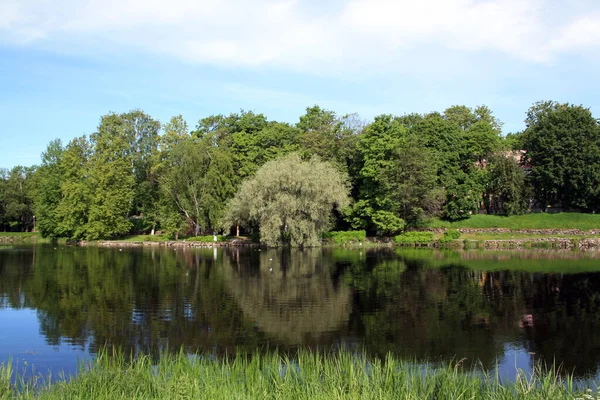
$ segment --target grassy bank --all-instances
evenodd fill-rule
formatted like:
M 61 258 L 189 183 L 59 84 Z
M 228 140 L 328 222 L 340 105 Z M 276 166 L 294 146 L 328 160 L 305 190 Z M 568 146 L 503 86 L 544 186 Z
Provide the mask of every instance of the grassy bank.
M 562 378 L 553 370 L 542 373 L 540 368 L 530 378 L 521 373 L 514 383 L 502 383 L 500 378 L 471 370 L 465 372 L 459 363 L 436 368 L 419 366 L 389 357 L 385 360 L 367 360 L 364 356 L 343 352 L 325 355 L 309 351 L 302 351 L 293 359 L 275 354 L 244 357 L 223 361 L 201 357 L 190 357 L 183 354 L 163 356 L 156 366 L 145 356 L 129 364 L 123 356 L 110 356 L 102 353 L 89 368 L 83 370 L 69 381 L 59 381 L 51 385 L 42 383 L 36 388 L 22 383 L 19 389 L 10 384 L 11 366 L 0 369 L 0 398 L 79 399 L 181 399 L 186 398 L 231 399 L 418 399 L 571 399 L 584 394 L 575 392 L 570 378 Z
M 506 217 L 502 216 L 480 214 L 471 216 L 470 218 L 453 222 L 442 221 L 437 219 L 429 219 L 423 224 L 422 228 L 474 228 L 481 229 L 502 228 L 518 230 L 519 229 L 578 229 L 583 230 L 600 229 L 600 214 L 568 213 L 533 213 L 529 214 Z

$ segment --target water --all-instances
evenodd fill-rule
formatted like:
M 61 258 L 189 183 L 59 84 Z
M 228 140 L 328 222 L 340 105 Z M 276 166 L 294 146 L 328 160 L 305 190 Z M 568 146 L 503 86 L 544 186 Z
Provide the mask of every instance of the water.
M 514 377 L 517 368 L 529 371 L 534 361 L 554 362 L 583 380 L 600 374 L 600 256 L 594 253 L 554 252 L 441 252 L 426 250 L 357 249 L 275 250 L 246 249 L 82 248 L 60 246 L 0 247 L 0 363 L 11 358 L 19 370 L 30 373 L 74 374 L 79 361 L 92 357 L 103 346 L 117 347 L 128 352 L 156 355 L 168 348 L 215 355 L 272 350 L 294 351 L 301 347 L 328 349 L 341 347 L 366 351 L 371 357 L 383 357 L 389 352 L 403 359 L 422 361 L 475 360 L 492 372 L 496 367 L 503 376 Z

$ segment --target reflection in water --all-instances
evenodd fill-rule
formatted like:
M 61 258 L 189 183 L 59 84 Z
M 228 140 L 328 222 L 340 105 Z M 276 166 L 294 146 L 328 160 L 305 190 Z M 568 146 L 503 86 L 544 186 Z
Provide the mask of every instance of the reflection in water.
M 223 273 L 229 291 L 243 312 L 245 317 L 255 323 L 258 328 L 280 343 L 291 345 L 310 343 L 347 325 L 351 309 L 351 291 L 349 287 L 337 284 L 332 278 L 330 260 L 324 257 L 320 249 L 310 249 L 292 252 L 288 249 L 282 250 L 255 251 L 241 256 L 237 250 L 233 257 L 232 268 L 224 268 Z
M 24 248 L 0 248 L 0 339 L 0 354 L 2 358 L 30 344 L 19 344 L 19 334 L 28 338 L 32 332 L 41 332 L 48 346 L 95 352 L 104 345 L 155 355 L 166 348 L 215 353 L 250 352 L 269 346 L 291 351 L 301 346 L 355 345 L 376 357 L 390 352 L 402 358 L 443 360 L 460 359 L 479 360 L 486 368 L 513 364 L 508 358 L 514 357 L 521 369 L 534 359 L 563 364 L 564 369 L 580 376 L 595 375 L 600 363 L 600 278 L 598 258 L 574 253 L 545 253 L 455 252 L 323 249 L 302 251 L 242 249 L 207 250 L 149 248 L 122 251 L 108 248 L 58 248 L 44 246 Z M 36 310 L 37 326 L 22 322 L 19 310 Z

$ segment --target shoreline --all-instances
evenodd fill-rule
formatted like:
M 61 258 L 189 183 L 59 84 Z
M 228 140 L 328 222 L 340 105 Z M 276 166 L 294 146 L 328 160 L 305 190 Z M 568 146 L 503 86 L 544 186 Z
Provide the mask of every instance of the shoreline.
M 548 249 L 580 251 L 600 251 L 600 229 L 589 230 L 573 229 L 519 229 L 497 228 L 465 228 L 453 229 L 461 233 L 461 238 L 449 241 L 440 241 L 445 231 L 453 230 L 445 228 L 415 230 L 419 232 L 432 232 L 435 236 L 435 240 L 425 244 L 402 244 L 394 243 L 393 237 L 368 237 L 362 242 L 355 241 L 340 243 L 324 240 L 323 247 L 406 247 L 451 249 L 510 250 L 527 250 Z M 228 240 L 213 242 L 182 239 L 178 240 L 131 240 L 123 239 L 87 241 L 89 240 L 72 241 L 65 239 L 56 239 L 57 241 L 81 247 L 117 247 L 121 248 L 144 247 L 208 248 L 241 247 L 263 247 L 261 244 L 238 238 Z M 34 233 L 17 233 L 13 235 L 4 232 L 0 237 L 0 244 L 24 244 L 51 243 L 52 239 L 44 238 Z

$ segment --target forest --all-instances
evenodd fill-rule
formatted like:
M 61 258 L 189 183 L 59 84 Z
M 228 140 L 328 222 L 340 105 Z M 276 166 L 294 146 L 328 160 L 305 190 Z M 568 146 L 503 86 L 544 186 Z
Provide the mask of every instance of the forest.
M 533 104 L 525 115 L 525 130 L 504 135 L 501 123 L 487 106 L 452 106 L 444 111 L 425 114 L 380 115 L 367 122 L 355 114 L 340 115 L 317 106 L 309 107 L 295 124 L 268 120 L 265 115 L 250 111 L 201 118 L 192 130 L 180 114 L 164 124 L 140 110 L 103 115 L 95 132 L 63 143 L 58 139 L 49 142 L 39 165 L 0 170 L 0 231 L 38 231 L 45 237 L 95 240 L 140 233 L 151 234 L 159 232 L 174 237 L 212 232 L 236 233 L 236 228 L 251 234 L 262 223 L 286 228 L 302 222 L 308 212 L 322 222 L 317 231 L 360 229 L 371 235 L 391 235 L 422 224 L 432 218 L 456 221 L 481 212 L 502 215 L 514 215 L 551 207 L 580 212 L 596 212 L 600 207 L 600 123 L 585 106 L 546 101 Z M 266 203 L 275 199 L 285 208 L 294 198 L 295 208 L 288 217 L 274 218 L 279 209 Z M 298 178 L 293 187 L 283 185 Z

